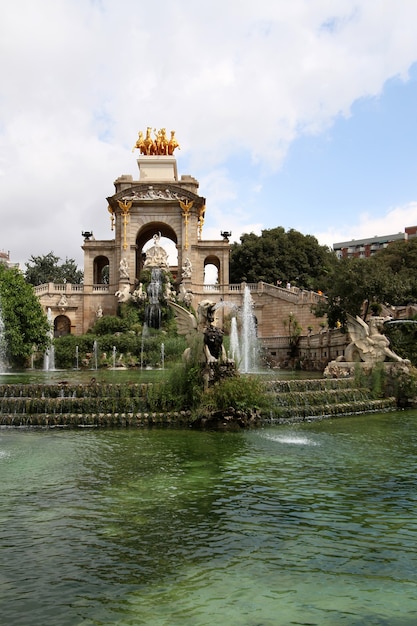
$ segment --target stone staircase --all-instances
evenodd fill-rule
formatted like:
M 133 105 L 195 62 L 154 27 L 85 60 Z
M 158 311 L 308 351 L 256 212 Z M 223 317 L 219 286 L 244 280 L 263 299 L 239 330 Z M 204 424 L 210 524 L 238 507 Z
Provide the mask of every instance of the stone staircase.
M 149 396 L 153 388 L 152 384 L 95 384 L 77 385 L 58 384 L 52 385 L 28 384 L 0 385 L 0 426 L 82 427 L 117 427 L 163 425 L 190 426 L 194 419 L 190 411 L 154 413 L 150 408 Z M 276 424 L 371 412 L 392 411 L 397 409 L 395 398 L 375 398 L 369 389 L 358 387 L 353 378 L 343 379 L 280 380 L 272 380 L 267 383 L 271 397 L 269 414 L 262 414 L 260 422 Z
M 300 421 L 330 417 L 372 412 L 393 411 L 397 409 L 396 399 L 392 397 L 386 398 L 375 398 L 369 388 L 359 387 L 353 378 L 347 379 L 281 380 L 269 381 L 268 386 L 274 399 L 271 406 L 270 421 L 276 423 L 285 423 L 289 421 Z

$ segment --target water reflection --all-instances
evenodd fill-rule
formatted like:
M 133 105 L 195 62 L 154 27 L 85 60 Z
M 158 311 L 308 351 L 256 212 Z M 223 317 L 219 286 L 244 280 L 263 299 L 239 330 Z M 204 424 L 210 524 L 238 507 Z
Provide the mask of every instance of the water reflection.
M 416 457 L 416 412 L 365 416 L 240 433 L 206 433 L 170 430 L 78 432 L 0 430 L 0 465 L 2 474 L 1 517 L 2 596 L 0 608 L 5 623 L 40 625 L 120 624 L 124 625 L 180 626 L 313 624 L 411 624 L 415 622 L 417 567 L 414 545 L 417 538 Z

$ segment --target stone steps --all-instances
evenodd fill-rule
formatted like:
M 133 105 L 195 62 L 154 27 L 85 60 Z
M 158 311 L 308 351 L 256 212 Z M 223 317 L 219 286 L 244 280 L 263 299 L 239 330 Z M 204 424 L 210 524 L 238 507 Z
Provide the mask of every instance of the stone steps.
M 348 379 L 321 379 L 289 381 L 272 381 L 268 384 L 274 400 L 270 412 L 270 420 L 276 422 L 299 421 L 345 415 L 382 411 L 392 411 L 397 409 L 396 399 L 392 397 L 386 398 L 375 398 L 371 391 L 364 387 L 358 387 L 352 377 Z
M 95 384 L 74 386 L 59 384 L 55 385 L 0 385 L 0 424 L 6 426 L 89 427 L 126 427 L 130 426 L 169 425 L 185 426 L 192 424 L 193 416 L 188 412 L 183 411 L 177 412 L 154 413 L 149 410 L 150 404 L 147 400 L 151 384 L 129 385 Z M 262 423 L 282 423 L 381 411 L 392 411 L 397 409 L 395 398 L 375 398 L 369 389 L 357 386 L 353 378 L 343 379 L 275 380 L 267 382 L 271 399 L 269 412 L 259 416 Z

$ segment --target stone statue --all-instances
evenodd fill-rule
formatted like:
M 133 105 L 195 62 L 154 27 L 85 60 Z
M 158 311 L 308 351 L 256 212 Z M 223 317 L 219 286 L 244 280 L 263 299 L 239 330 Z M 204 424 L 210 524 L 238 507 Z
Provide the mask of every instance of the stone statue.
M 169 269 L 168 259 L 168 255 L 166 251 L 162 248 L 160 244 L 161 234 L 159 233 L 153 236 L 154 245 L 146 251 L 146 258 L 144 264 L 144 268 L 149 268 L 156 267 L 164 269 Z
M 182 278 L 191 278 L 192 272 L 192 265 L 190 259 L 187 257 L 185 260 L 184 264 L 182 267 Z
M 165 288 L 164 297 L 166 301 L 174 300 L 175 296 L 175 292 L 173 289 L 171 284 L 169 280 L 167 280 L 165 286 Z
M 143 301 L 147 299 L 147 295 L 145 290 L 143 288 L 143 283 L 139 283 L 139 285 L 137 289 L 133 292 L 132 296 L 133 300 L 137 302 L 139 301 Z
M 132 297 L 130 293 L 130 287 L 128 284 L 123 286 L 121 290 L 116 291 L 115 295 L 118 299 L 119 303 L 126 302 Z
M 202 333 L 204 337 L 204 353 L 201 358 L 205 363 L 210 364 L 219 362 L 228 363 L 233 363 L 227 359 L 226 352 L 223 345 L 223 331 L 214 325 L 215 308 L 216 304 L 208 300 L 204 300 L 198 305 L 197 317 L 183 307 L 173 302 L 168 303 L 173 308 L 176 315 L 178 334 L 184 335 L 190 338 L 198 332 Z
M 389 347 L 389 339 L 384 335 L 380 331 L 385 318 L 379 317 L 371 317 L 368 324 L 362 320 L 359 316 L 353 317 L 348 314 L 347 324 L 351 342 L 347 347 L 345 351 L 345 360 L 350 362 L 361 361 L 372 364 L 384 361 L 388 359 L 399 362 L 407 362 L 395 353 Z
M 68 300 L 66 294 L 64 294 L 66 293 L 62 294 L 58 303 L 58 307 L 63 308 L 67 307 L 68 305 Z
M 124 258 L 122 258 L 120 262 L 119 268 L 119 272 L 120 278 L 129 278 L 129 272 L 127 260 Z
M 184 303 L 187 307 L 191 306 L 193 295 L 192 291 L 190 289 L 186 289 L 182 282 L 179 287 L 179 293 L 178 297 L 179 301 Z
M 96 311 L 96 318 L 98 319 L 102 317 L 103 315 L 103 311 L 101 305 L 99 305 Z

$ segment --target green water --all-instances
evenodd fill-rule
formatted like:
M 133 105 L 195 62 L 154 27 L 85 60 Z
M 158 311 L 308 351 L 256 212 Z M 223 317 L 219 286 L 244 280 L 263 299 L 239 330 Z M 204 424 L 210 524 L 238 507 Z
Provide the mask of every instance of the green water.
M 60 431 L 0 430 L 1 519 L 0 622 L 12 626 L 110 625 L 183 626 L 377 625 L 410 626 L 417 623 L 417 411 L 362 416 L 234 433 L 211 433 L 180 430 Z
M 55 370 L 47 371 L 31 369 L 4 373 L 0 371 L 0 384 L 13 384 L 17 383 L 28 384 L 55 384 L 65 381 L 70 383 L 87 384 L 94 378 L 97 382 L 116 383 L 142 383 L 162 381 L 168 378 L 170 374 L 170 367 L 163 369 L 110 369 L 104 368 L 95 370 L 93 369 Z M 263 370 L 262 377 L 266 379 L 271 378 L 275 380 L 284 380 L 322 378 L 322 372 L 308 372 L 297 370 Z
M 17 372 L 0 373 L 0 384 L 13 384 L 17 383 L 26 384 L 56 384 L 62 382 L 68 382 L 74 384 L 88 384 L 93 379 L 98 382 L 117 383 L 139 383 L 154 382 L 165 379 L 169 374 L 169 369 L 142 370 L 138 369 L 118 369 L 114 370 L 110 369 L 86 370 L 56 370 L 46 371 L 29 369 Z

